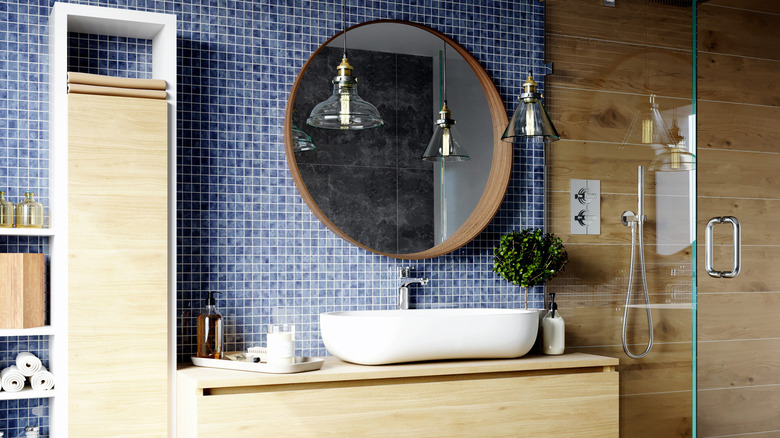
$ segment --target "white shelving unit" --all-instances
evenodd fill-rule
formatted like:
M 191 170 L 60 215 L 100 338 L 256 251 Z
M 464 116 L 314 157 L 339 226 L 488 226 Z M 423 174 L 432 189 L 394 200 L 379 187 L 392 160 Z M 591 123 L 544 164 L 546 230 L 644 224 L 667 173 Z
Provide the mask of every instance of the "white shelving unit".
M 57 392 L 55 389 L 45 391 L 37 390 L 33 390 L 28 386 L 21 391 L 17 392 L 0 392 L 0 400 L 18 400 L 25 399 L 48 398 L 54 398 Z
M 55 230 L 51 228 L 6 228 L 4 229 L 0 229 L 0 235 L 7 236 L 29 236 L 36 237 L 34 236 L 50 237 L 55 235 Z
M 0 337 L 11 337 L 30 336 L 51 335 L 55 334 L 55 327 L 48 325 L 46 326 L 33 328 L 23 329 L 0 329 Z
M 67 91 L 68 33 L 73 32 L 152 40 L 152 78 L 166 80 L 168 85 L 168 175 L 169 185 L 168 250 L 169 254 L 168 305 L 168 338 L 169 398 L 174 401 L 175 393 L 176 350 L 176 139 L 177 78 L 176 59 L 176 19 L 174 15 L 55 2 L 50 15 L 50 103 L 49 162 L 50 228 L 36 229 L 0 229 L 0 235 L 13 236 L 41 236 L 49 238 L 50 248 L 50 326 L 26 329 L 0 329 L 0 337 L 49 336 L 50 359 L 48 368 L 56 377 L 56 389 L 48 391 L 34 391 L 29 387 L 17 393 L 0 392 L 0 400 L 49 398 L 53 400 L 50 409 L 50 437 L 59 438 L 68 436 L 68 221 L 68 100 Z M 173 436 L 175 406 L 171 402 L 169 409 L 169 436 Z

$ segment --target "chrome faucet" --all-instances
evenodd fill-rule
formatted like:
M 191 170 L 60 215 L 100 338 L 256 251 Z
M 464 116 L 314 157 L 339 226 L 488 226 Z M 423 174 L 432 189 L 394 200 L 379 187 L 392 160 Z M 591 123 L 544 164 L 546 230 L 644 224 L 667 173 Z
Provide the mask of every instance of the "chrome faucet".
M 426 285 L 430 278 L 417 278 L 411 277 L 411 271 L 414 269 L 410 267 L 399 268 L 399 278 L 406 279 L 398 289 L 398 309 L 403 310 L 409 309 L 409 285 L 415 284 Z

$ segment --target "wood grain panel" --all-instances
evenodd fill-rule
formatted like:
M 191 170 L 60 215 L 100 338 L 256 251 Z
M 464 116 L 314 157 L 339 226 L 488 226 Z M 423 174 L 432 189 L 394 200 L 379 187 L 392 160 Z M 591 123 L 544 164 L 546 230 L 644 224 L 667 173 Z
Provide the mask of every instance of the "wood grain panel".
M 698 11 L 698 25 L 700 29 L 698 36 L 698 51 L 707 52 L 780 60 L 780 51 L 777 51 L 777 43 L 780 39 L 780 14 L 770 14 L 740 9 L 727 9 L 702 5 Z
M 618 358 L 621 364 L 616 368 L 620 375 L 620 395 L 631 395 L 679 391 L 690 391 L 692 387 L 692 344 L 688 343 L 655 343 L 649 355 L 640 359 L 634 359 L 627 357 L 621 346 L 571 347 L 566 348 L 567 352 L 581 352 Z
M 704 150 L 699 152 L 697 159 L 702 171 L 698 172 L 698 196 L 714 196 L 724 198 L 757 198 L 780 199 L 780 193 L 777 189 L 780 185 L 780 175 L 776 171 L 780 165 L 780 154 L 774 153 L 762 153 L 712 150 Z
M 777 309 L 780 309 L 780 293 L 772 292 L 757 292 L 737 294 L 703 294 L 698 297 L 699 310 L 698 315 L 698 325 L 699 341 L 756 339 L 761 338 L 780 338 L 780 325 L 777 321 Z
M 263 435 L 296 437 L 347 436 L 372 436 L 378 433 L 387 436 L 412 437 L 468 437 L 481 436 L 512 437 L 521 435 L 532 437 L 547 436 L 551 429 L 559 429 L 557 435 L 572 437 L 617 436 L 618 420 L 617 373 L 596 373 L 527 377 L 487 378 L 472 380 L 446 381 L 418 381 L 411 379 L 384 385 L 333 386 L 325 388 L 201 397 L 198 404 L 199 437 L 216 436 L 229 429 L 237 433 L 251 434 L 262 430 Z
M 617 143 L 609 143 L 590 141 L 562 140 L 547 149 L 546 156 L 548 167 L 548 190 L 555 192 L 570 192 L 570 179 L 592 179 L 595 174 L 601 182 L 601 193 L 614 193 L 637 194 L 637 166 L 642 165 L 649 166 L 655 155 L 655 149 L 648 145 L 624 145 Z M 654 183 L 654 172 L 646 171 L 646 181 L 651 190 Z
M 780 385 L 780 339 L 756 339 L 742 341 L 700 342 L 698 346 L 698 389 L 708 389 L 768 385 Z
M 658 250 L 657 252 L 666 253 L 682 251 L 688 248 L 691 243 L 689 209 L 690 199 L 687 195 L 687 186 L 683 190 L 672 185 L 667 188 L 652 185 L 652 174 L 645 173 L 651 178 L 646 178 L 644 213 L 647 218 L 644 227 L 644 243 L 654 248 L 656 244 L 675 246 L 667 251 Z M 629 245 L 631 241 L 631 228 L 624 225 L 621 220 L 623 212 L 628 210 L 636 213 L 638 208 L 636 195 L 611 194 L 607 192 L 611 187 L 602 185 L 601 206 L 601 233 L 597 235 L 569 235 L 571 219 L 570 192 L 549 192 L 547 198 L 550 205 L 548 215 L 551 232 L 565 236 L 564 243 L 579 244 L 620 244 Z M 653 196 L 650 191 L 654 188 L 665 190 L 671 195 L 665 196 Z M 633 185 L 636 191 L 636 178 Z M 672 196 L 671 193 L 675 193 L 680 196 Z M 688 182 L 683 174 L 684 182 Z
M 566 346 L 621 346 L 621 329 L 623 314 L 623 307 L 612 307 L 566 308 L 559 306 L 560 311 L 566 322 Z M 652 312 L 656 342 L 663 343 L 678 342 L 691 343 L 691 309 L 673 308 L 654 307 Z M 636 343 L 636 349 L 647 344 L 647 327 L 644 309 L 637 309 L 637 311 L 629 314 L 629 343 Z
M 754 245 L 780 245 L 780 227 L 777 227 L 777 218 L 773 216 L 780 206 L 780 200 L 754 199 L 738 199 L 730 198 L 724 199 L 700 197 L 698 203 L 698 243 L 703 245 L 705 241 L 704 236 L 706 224 L 712 217 L 729 216 L 736 216 L 740 222 L 742 229 L 741 241 L 743 246 Z M 717 224 L 713 230 L 714 244 L 732 246 L 733 229 L 730 224 Z M 731 264 L 730 257 L 722 259 L 730 268 Z M 754 192 L 755 195 L 760 196 L 766 192 Z
M 622 306 L 625 302 L 630 264 L 630 246 L 584 245 L 566 245 L 570 260 L 564 271 L 554 279 L 547 283 L 547 291 L 558 293 L 557 300 L 567 307 L 610 306 Z M 656 304 L 681 303 L 690 303 L 692 287 L 691 258 L 689 250 L 667 256 L 659 255 L 646 248 L 646 266 L 648 289 L 651 303 Z M 636 299 L 642 295 L 641 279 L 637 264 L 633 291 Z
M 635 117 L 644 115 L 650 109 L 650 96 L 646 94 L 641 95 L 625 93 L 606 92 L 597 90 L 574 89 L 561 87 L 556 74 L 547 77 L 546 102 L 550 114 L 563 139 L 610 143 L 636 143 L 640 141 L 637 134 L 627 135 Z M 679 98 L 668 98 L 656 96 L 655 101 L 665 122 L 670 127 L 675 119 L 679 126 L 685 126 L 687 117 L 691 112 L 691 100 L 689 95 Z M 556 142 L 550 149 L 554 149 L 561 142 Z
M 654 94 L 670 97 L 690 98 L 692 78 L 691 51 L 670 49 L 653 46 L 645 46 L 569 37 L 559 37 L 547 40 L 547 58 L 555 64 L 555 86 L 573 88 L 627 93 Z
M 705 274 L 703 257 L 699 257 L 698 264 L 698 272 L 699 272 L 697 289 L 699 294 L 730 292 L 735 293 L 769 291 L 780 291 L 780 282 L 775 274 L 777 270 L 777 261 L 780 257 L 780 246 L 748 246 L 742 245 L 742 263 L 740 275 L 735 278 L 718 279 Z M 713 258 L 716 269 L 722 270 L 731 268 L 733 251 L 731 246 L 714 247 Z M 704 254 L 703 239 L 698 246 L 698 254 Z
M 660 3 L 633 1 L 616 2 L 616 7 L 608 8 L 597 2 L 584 2 L 577 0 L 547 0 L 545 9 L 547 37 L 572 36 L 676 48 L 689 50 L 691 46 L 692 19 L 690 9 L 682 9 Z
M 0 257 L 0 306 L 0 329 L 16 329 L 38 327 L 44 326 L 46 313 L 45 298 L 45 289 L 46 267 L 44 254 L 20 253 L 2 253 Z
M 714 6 L 718 6 L 755 11 L 780 14 L 780 4 L 775 0 L 710 0 L 706 6 L 706 7 L 710 8 Z M 699 8 L 703 8 L 706 5 L 700 5 Z
M 626 396 L 620 396 L 620 436 L 634 438 L 685 437 L 692 437 L 692 391 L 682 391 L 669 393 Z
M 756 432 L 780 430 L 780 386 L 771 385 L 758 387 L 722 389 L 698 391 L 698 429 L 700 437 L 719 436 Z
M 697 112 L 698 132 L 698 146 L 701 154 L 706 149 L 720 149 L 761 152 L 779 152 L 780 138 L 780 125 L 775 121 L 780 120 L 780 107 L 771 107 L 707 101 L 699 100 Z
M 761 105 L 780 106 L 780 86 L 774 78 L 778 71 L 777 61 L 708 53 L 700 53 L 698 63 L 698 79 L 699 99 Z
M 167 430 L 167 102 L 159 100 L 82 95 L 70 95 L 69 100 L 69 365 L 69 434 L 80 437 L 164 437 Z

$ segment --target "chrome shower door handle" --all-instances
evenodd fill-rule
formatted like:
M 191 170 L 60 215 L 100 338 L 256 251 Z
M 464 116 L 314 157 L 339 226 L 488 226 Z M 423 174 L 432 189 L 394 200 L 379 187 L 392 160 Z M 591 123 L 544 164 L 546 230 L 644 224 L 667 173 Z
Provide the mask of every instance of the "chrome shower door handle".
M 730 216 L 724 217 L 716 217 L 709 220 L 706 226 L 705 233 L 705 269 L 710 276 L 718 278 L 731 278 L 735 277 L 740 273 L 741 265 L 741 227 L 737 218 Z M 713 268 L 713 229 L 715 224 L 720 224 L 722 223 L 731 223 L 733 230 L 733 262 L 731 271 L 718 271 Z

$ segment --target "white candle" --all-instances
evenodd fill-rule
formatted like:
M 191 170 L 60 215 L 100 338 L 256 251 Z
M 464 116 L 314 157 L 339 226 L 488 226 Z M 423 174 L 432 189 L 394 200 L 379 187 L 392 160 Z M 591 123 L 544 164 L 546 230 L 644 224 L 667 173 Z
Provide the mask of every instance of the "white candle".
M 295 357 L 293 337 L 293 332 L 269 332 L 267 335 L 267 344 L 268 364 L 291 364 L 295 362 Z

